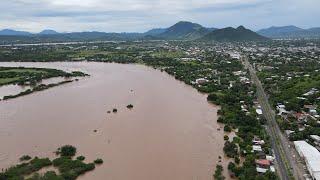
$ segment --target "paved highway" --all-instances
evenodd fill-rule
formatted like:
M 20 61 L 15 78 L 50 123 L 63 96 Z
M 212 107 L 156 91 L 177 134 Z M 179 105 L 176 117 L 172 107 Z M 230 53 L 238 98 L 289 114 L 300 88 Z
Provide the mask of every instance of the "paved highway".
M 247 69 L 248 69 L 250 73 L 251 79 L 256 86 L 257 90 L 257 96 L 263 112 L 263 114 L 267 121 L 267 130 L 271 138 L 277 164 L 277 171 L 279 175 L 282 180 L 289 180 L 293 179 L 302 180 L 304 179 L 303 175 L 304 171 L 300 164 L 295 161 L 297 160 L 293 157 L 298 157 L 296 152 L 289 147 L 290 143 L 286 137 L 284 137 L 276 121 L 275 114 L 270 105 L 261 83 L 256 74 L 256 72 L 251 65 L 246 57 L 242 55 L 242 61 Z

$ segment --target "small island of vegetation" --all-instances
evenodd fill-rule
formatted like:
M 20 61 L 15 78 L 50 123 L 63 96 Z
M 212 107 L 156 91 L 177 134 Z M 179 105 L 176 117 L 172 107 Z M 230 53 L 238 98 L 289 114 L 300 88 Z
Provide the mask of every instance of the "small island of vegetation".
M 95 160 L 95 161 L 91 163 L 87 163 L 83 162 L 85 158 L 84 156 L 79 156 L 75 159 L 73 159 L 77 151 L 75 147 L 70 145 L 65 145 L 58 149 L 56 154 L 60 156 L 53 160 L 51 160 L 48 158 L 42 158 L 36 157 L 32 158 L 27 155 L 22 156 L 20 159 L 23 163 L 15 165 L 5 170 L 0 173 L 0 180 L 61 180 L 75 180 L 79 176 L 87 172 L 95 169 L 95 164 L 102 164 L 103 160 L 99 158 Z M 45 167 L 49 167 L 52 166 L 59 171 L 48 171 L 43 174 L 38 173 L 39 170 Z
M 39 68 L 14 67 L 0 67 L 0 87 L 5 85 L 9 85 L 13 84 L 23 86 L 30 86 L 30 88 L 17 94 L 13 95 L 8 95 L 3 97 L 3 100 L 6 100 L 30 94 L 37 91 L 41 91 L 57 86 L 68 83 L 73 82 L 73 79 L 67 79 L 63 81 L 57 83 L 47 84 L 40 84 L 41 80 L 58 77 L 70 78 L 75 77 L 83 77 L 89 75 L 82 72 L 76 71 L 70 73 L 55 69 Z
M 134 105 L 131 104 L 127 105 L 128 110 L 129 109 L 132 109 L 134 107 L 132 106 Z

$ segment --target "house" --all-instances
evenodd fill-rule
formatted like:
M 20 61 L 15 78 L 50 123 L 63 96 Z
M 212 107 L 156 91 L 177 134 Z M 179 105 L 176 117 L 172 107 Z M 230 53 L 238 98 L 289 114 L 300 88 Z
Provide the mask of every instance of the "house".
M 317 111 L 314 109 L 309 109 L 309 114 L 312 115 L 317 115 Z
M 259 159 L 255 161 L 256 165 L 256 171 L 259 173 L 266 173 L 269 169 L 271 172 L 275 172 L 275 169 L 273 165 L 272 166 L 272 162 L 266 159 Z
M 245 75 L 246 73 L 247 72 L 239 71 L 235 71 L 232 73 L 236 76 Z
M 279 112 L 278 115 L 282 115 L 280 114 L 287 112 L 285 108 L 285 105 L 279 104 L 278 104 L 276 108 L 278 111 Z
M 314 88 L 311 89 L 311 90 L 304 94 L 302 95 L 305 96 L 309 96 L 319 92 L 318 89 Z
M 320 143 L 320 136 L 316 135 L 310 135 L 310 138 L 314 140 L 315 142 Z
M 293 133 L 296 131 L 289 130 L 285 130 L 285 133 L 287 136 L 288 137 Z
M 268 155 L 266 155 L 266 159 L 270 161 L 271 162 L 273 162 L 275 159 L 275 157 Z
M 256 109 L 256 113 L 260 116 L 263 114 L 262 109 Z
M 245 77 L 240 77 L 240 82 L 244 84 L 250 84 L 251 83 L 249 78 Z
M 261 152 L 257 152 L 256 155 L 259 159 L 266 159 L 266 155 L 263 151 Z
M 271 163 L 269 160 L 265 159 L 259 159 L 255 161 L 256 165 L 260 167 L 261 168 L 269 169 L 268 168 L 270 167 Z
M 259 173 L 263 173 L 262 174 L 267 172 L 269 169 L 262 168 L 258 167 L 256 167 L 256 171 Z
M 252 145 L 252 152 L 262 152 L 262 147 L 259 145 Z
M 304 105 L 304 108 L 310 110 L 315 110 L 316 108 L 316 106 L 312 105 Z
M 196 82 L 195 80 L 196 84 L 203 84 L 207 82 L 208 82 L 208 80 L 204 78 L 198 78 L 197 80 L 196 78 Z
M 293 116 L 299 121 L 303 121 L 307 119 L 307 115 L 303 113 L 293 113 Z
M 254 138 L 252 141 L 254 145 L 264 145 L 265 144 L 264 140 L 260 140 L 259 138 Z
M 239 60 L 241 57 L 241 55 L 237 52 L 230 52 L 228 53 L 232 59 L 235 59 Z

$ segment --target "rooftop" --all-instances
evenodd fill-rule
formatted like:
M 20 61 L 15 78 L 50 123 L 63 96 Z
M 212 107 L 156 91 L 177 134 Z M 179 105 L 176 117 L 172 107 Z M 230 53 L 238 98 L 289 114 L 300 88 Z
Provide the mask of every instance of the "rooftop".
M 316 148 L 304 141 L 294 141 L 294 144 L 300 156 L 304 158 L 307 165 L 308 169 L 310 173 L 316 180 L 320 180 L 320 153 Z

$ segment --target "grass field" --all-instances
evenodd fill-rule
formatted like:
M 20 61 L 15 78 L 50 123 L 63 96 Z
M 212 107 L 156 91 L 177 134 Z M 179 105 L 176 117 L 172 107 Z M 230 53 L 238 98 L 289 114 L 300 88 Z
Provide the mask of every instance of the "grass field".
M 56 76 L 60 76 L 61 72 L 64 73 L 63 71 L 55 71 L 48 69 L 27 68 L 15 67 L 6 68 L 4 67 L 0 67 L 0 86 L 4 85 L 17 83 L 21 81 L 23 81 L 27 82 L 28 80 L 35 79 L 43 79 L 52 77 Z
M 9 84 L 13 82 L 17 82 L 15 81 L 19 80 L 19 77 L 14 77 L 16 78 L 0 78 L 0 86 L 5 84 Z

